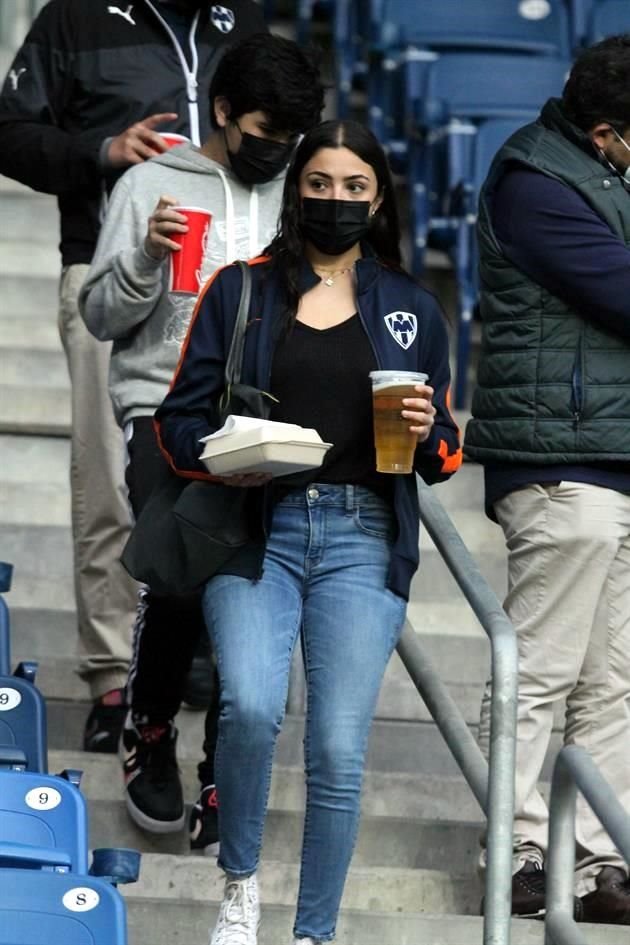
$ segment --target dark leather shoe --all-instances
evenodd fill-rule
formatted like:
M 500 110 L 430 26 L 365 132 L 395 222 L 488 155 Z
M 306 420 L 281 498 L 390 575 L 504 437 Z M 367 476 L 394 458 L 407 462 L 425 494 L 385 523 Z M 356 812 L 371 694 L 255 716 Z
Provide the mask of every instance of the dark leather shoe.
M 595 923 L 600 923 L 630 925 L 630 883 L 624 871 L 620 868 L 609 866 L 604 866 L 596 878 L 597 889 L 581 898 L 580 921 Z

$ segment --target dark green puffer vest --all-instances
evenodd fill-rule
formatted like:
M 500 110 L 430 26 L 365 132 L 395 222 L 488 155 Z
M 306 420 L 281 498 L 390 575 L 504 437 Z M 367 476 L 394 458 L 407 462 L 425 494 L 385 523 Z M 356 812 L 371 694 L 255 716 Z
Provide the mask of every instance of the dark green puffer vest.
M 506 259 L 492 231 L 490 205 L 494 188 L 507 162 L 516 162 L 553 177 L 574 188 L 625 244 L 630 246 L 630 198 L 617 175 L 596 160 L 587 137 L 565 119 L 558 100 L 549 100 L 537 121 L 517 131 L 496 155 L 480 197 L 478 229 L 481 285 L 480 302 L 483 328 L 478 384 L 472 399 L 472 419 L 467 426 L 464 449 L 468 456 L 479 461 L 546 464 L 630 461 L 630 344 L 574 311 L 570 306 L 535 283 Z

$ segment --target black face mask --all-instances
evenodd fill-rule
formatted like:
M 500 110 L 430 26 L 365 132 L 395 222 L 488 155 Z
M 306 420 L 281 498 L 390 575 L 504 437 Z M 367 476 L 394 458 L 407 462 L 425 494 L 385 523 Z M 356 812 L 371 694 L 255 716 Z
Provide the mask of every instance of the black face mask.
M 303 236 L 321 252 L 331 255 L 340 255 L 349 249 L 366 235 L 370 225 L 369 214 L 371 205 L 369 201 L 303 198 L 301 229 Z
M 281 143 L 247 133 L 241 131 L 241 143 L 237 152 L 231 152 L 228 147 L 226 137 L 226 148 L 231 167 L 240 180 L 249 185 L 265 183 L 277 176 L 287 165 L 294 147 L 294 143 Z M 235 126 L 240 129 L 238 123 L 234 122 Z

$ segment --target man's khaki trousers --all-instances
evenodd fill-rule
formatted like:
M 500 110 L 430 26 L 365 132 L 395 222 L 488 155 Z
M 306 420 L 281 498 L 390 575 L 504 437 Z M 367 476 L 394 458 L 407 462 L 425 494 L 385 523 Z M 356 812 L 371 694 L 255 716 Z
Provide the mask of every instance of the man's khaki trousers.
M 114 419 L 108 388 L 108 379 L 111 344 L 98 341 L 87 331 L 78 310 L 78 294 L 88 269 L 88 265 L 72 265 L 63 270 L 60 288 L 59 329 L 71 379 L 72 401 L 71 484 L 75 592 L 81 655 L 79 673 L 90 685 L 93 700 L 111 689 L 126 685 L 137 593 L 136 586 L 120 564 L 119 557 L 130 530 L 130 514 L 124 482 L 125 450 L 123 436 Z
M 495 504 L 495 513 L 505 535 L 508 554 L 508 592 L 504 606 L 518 633 L 519 671 L 514 842 L 514 872 L 529 858 L 542 862 L 547 850 L 548 811 L 537 787 L 552 731 L 554 703 L 566 700 L 564 742 L 585 748 L 630 815 L 630 521 L 630 495 L 580 482 L 565 481 L 546 485 L 531 485 L 511 493 Z M 608 835 L 579 793 L 576 826 L 576 895 L 581 896 L 595 889 L 595 876 L 606 863 L 626 868 Z M 488 682 L 482 704 L 479 738 L 484 751 L 489 745 L 490 707 Z

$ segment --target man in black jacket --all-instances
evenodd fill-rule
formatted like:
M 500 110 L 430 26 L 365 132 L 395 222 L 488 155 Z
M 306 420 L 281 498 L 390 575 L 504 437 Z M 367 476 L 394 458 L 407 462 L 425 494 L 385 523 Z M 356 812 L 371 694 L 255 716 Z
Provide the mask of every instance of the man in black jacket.
M 51 0 L 40 12 L 10 68 L 0 94 L 0 172 L 39 191 L 57 195 L 61 220 L 61 274 L 59 326 L 72 384 L 72 445 L 71 478 L 76 603 L 82 656 L 79 671 L 90 687 L 94 705 L 86 723 L 84 749 L 115 752 L 124 715 L 124 689 L 129 663 L 131 630 L 135 619 L 136 587 L 118 562 L 130 525 L 123 475 L 124 440 L 113 418 L 107 382 L 111 346 L 89 336 L 78 312 L 77 298 L 95 247 L 107 194 L 122 171 L 167 149 L 158 131 L 180 132 L 199 144 L 209 133 L 208 89 L 214 70 L 226 47 L 250 34 L 266 30 L 260 7 L 252 0 L 141 0 L 111 4 L 105 0 Z

